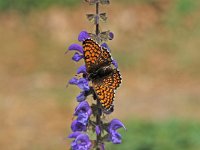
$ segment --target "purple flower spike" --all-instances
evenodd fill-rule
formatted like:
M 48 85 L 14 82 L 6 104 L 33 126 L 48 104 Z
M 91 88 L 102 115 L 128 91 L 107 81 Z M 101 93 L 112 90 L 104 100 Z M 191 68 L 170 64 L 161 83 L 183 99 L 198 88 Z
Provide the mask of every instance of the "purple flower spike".
M 113 58 L 112 63 L 116 68 L 118 68 L 118 64 L 116 60 L 115 61 Z
M 108 136 L 108 141 L 112 141 L 113 144 L 120 144 L 121 142 L 121 136 L 116 130 L 122 127 L 126 130 L 126 129 L 122 122 L 121 122 L 117 119 L 113 119 L 110 123 L 108 128 L 109 138 Z
M 110 52 L 110 50 L 109 46 L 105 43 L 101 44 L 101 46 L 105 48 Z
M 99 126 L 97 125 L 95 128 L 96 134 L 99 135 L 101 131 Z
M 90 37 L 88 33 L 89 32 L 83 31 L 81 31 L 78 37 L 78 39 L 81 43 L 82 42 Z
M 82 113 L 87 114 L 89 117 L 92 113 L 92 111 L 87 101 L 82 101 L 84 102 L 78 103 L 80 104 L 76 107 L 74 115 L 77 116 Z
M 77 74 L 83 73 L 86 74 L 86 67 L 87 66 L 83 65 L 79 67 L 77 71 Z
M 83 55 L 80 55 L 80 54 L 76 52 L 72 58 L 72 60 L 76 61 L 77 62 L 83 58 Z
M 80 134 L 80 136 L 79 134 L 73 142 L 72 142 L 71 146 L 72 150 L 90 150 L 90 149 L 92 145 L 92 144 L 88 136 L 89 135 L 84 134 Z
M 83 90 L 76 98 L 78 102 L 86 101 L 85 100 L 86 98 L 85 93 Z
M 86 125 L 85 125 L 81 123 L 76 120 L 74 120 L 71 125 L 71 128 L 73 132 L 80 131 L 86 131 L 87 129 Z
M 69 46 L 68 49 L 70 51 L 74 50 L 80 52 L 82 55 L 83 53 L 83 47 L 81 45 L 77 44 L 73 44 Z

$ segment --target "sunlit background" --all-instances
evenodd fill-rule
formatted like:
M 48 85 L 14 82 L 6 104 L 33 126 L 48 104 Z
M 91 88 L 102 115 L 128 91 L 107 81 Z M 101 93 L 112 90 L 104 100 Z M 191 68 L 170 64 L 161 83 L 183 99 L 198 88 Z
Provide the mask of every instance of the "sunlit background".
M 114 40 L 108 42 L 112 52 L 112 56 L 118 61 L 120 70 L 123 77 L 123 83 L 117 91 L 114 103 L 116 109 L 107 119 L 117 118 L 123 121 L 128 131 L 120 130 L 123 139 L 121 145 L 114 146 L 110 144 L 106 145 L 106 150 L 196 150 L 200 149 L 200 33 L 200 1 L 195 0 L 110 0 L 112 5 L 101 7 L 102 12 L 107 12 L 108 22 L 101 24 L 101 31 L 110 29 L 115 35 Z M 74 76 L 77 68 L 82 62 L 76 64 L 71 60 L 72 54 L 63 55 L 71 43 L 78 43 L 77 36 L 81 30 L 95 31 L 94 25 L 86 20 L 85 14 L 95 12 L 94 7 L 88 5 L 81 0 L 0 0 L 0 150 L 68 150 L 71 140 L 66 138 L 71 133 L 70 126 L 74 109 L 77 103 L 75 98 L 79 92 L 78 88 L 71 86 L 66 87 L 68 80 Z

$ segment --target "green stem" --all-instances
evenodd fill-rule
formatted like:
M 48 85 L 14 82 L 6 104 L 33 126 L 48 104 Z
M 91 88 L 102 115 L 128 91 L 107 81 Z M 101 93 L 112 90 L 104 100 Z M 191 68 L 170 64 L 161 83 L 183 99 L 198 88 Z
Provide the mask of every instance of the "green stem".
M 101 107 L 100 109 L 101 105 L 98 99 L 96 100 L 97 102 L 96 106 L 97 105 L 98 112 L 96 116 L 96 126 L 97 124 L 100 128 L 101 120 L 101 116 L 102 112 L 101 114 Z M 96 17 L 97 15 L 96 20 L 97 18 L 96 23 L 96 34 L 98 37 L 99 31 L 100 33 L 99 28 L 99 17 L 98 19 L 99 15 L 99 2 L 97 2 L 96 5 Z M 97 146 L 96 150 L 100 150 L 99 147 L 99 143 L 101 143 L 101 133 L 97 135 L 96 138 Z
M 99 15 L 99 2 L 97 2 L 96 5 L 96 16 L 97 16 L 96 20 L 97 18 L 96 23 L 97 21 L 96 26 L 96 35 L 100 34 L 99 33 L 99 17 L 98 19 Z

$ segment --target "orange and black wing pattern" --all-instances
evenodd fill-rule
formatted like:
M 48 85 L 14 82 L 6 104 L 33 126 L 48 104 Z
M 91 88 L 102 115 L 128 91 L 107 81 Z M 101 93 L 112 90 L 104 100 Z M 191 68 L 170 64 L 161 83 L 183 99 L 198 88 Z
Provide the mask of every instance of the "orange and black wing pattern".
M 120 73 L 117 69 L 113 69 L 113 73 L 105 78 L 103 80 L 104 85 L 108 87 L 112 88 L 116 90 L 120 85 L 122 80 L 121 77 Z
M 100 84 L 94 84 L 93 87 L 97 96 L 97 98 L 100 102 L 102 106 L 103 109 L 107 111 L 108 111 L 112 108 L 115 95 L 115 93 L 114 89 L 104 86 Z
M 97 79 L 93 81 L 93 87 L 95 92 L 97 96 L 97 98 L 100 102 L 104 110 L 108 111 L 113 108 L 113 103 L 115 94 L 115 90 L 120 86 L 121 82 L 122 81 L 121 76 L 118 70 L 117 69 L 113 69 L 113 72 L 107 76 L 106 76 L 102 79 Z
M 92 73 L 96 71 L 100 68 L 111 64 L 112 60 L 111 56 L 108 50 L 107 49 L 102 47 L 97 43 L 95 41 L 91 39 L 85 39 L 87 40 L 83 41 L 83 49 L 84 57 L 86 68 L 88 73 Z

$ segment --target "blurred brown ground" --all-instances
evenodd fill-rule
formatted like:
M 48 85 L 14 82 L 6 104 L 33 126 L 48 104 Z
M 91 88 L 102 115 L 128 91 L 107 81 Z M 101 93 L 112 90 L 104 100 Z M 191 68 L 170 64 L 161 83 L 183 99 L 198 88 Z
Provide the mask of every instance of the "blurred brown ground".
M 32 149 L 43 150 L 66 149 L 66 142 L 65 138 L 70 132 L 70 125 L 72 118 L 73 110 L 77 104 L 75 98 L 79 91 L 77 88 L 69 86 L 66 90 L 65 86 L 67 82 L 75 73 L 77 67 L 81 64 L 76 64 L 71 61 L 72 54 L 64 55 L 67 48 L 71 43 L 77 42 L 77 36 L 80 31 L 84 29 L 93 32 L 95 27 L 85 20 L 84 14 L 95 11 L 90 7 L 85 5 L 71 9 L 67 9 L 54 7 L 44 11 L 32 12 L 27 16 L 14 12 L 1 13 L 0 16 L 0 84 L 0 120 L 1 124 L 0 129 L 0 150 L 27 150 Z M 126 5 L 115 3 L 110 6 L 103 9 L 108 13 L 108 22 L 102 25 L 102 30 L 110 29 L 115 33 L 115 37 L 113 41 L 109 41 L 113 57 L 117 59 L 123 78 L 123 83 L 117 92 L 114 104 L 116 110 L 109 118 L 117 117 L 122 120 L 130 120 L 135 118 L 144 119 L 162 120 L 170 118 L 195 119 L 200 119 L 200 83 L 199 40 L 200 36 L 199 32 L 200 12 L 195 12 L 181 20 L 176 27 L 164 24 L 170 14 L 166 13 L 171 9 L 170 3 L 163 3 L 148 5 L 144 4 L 130 5 Z

